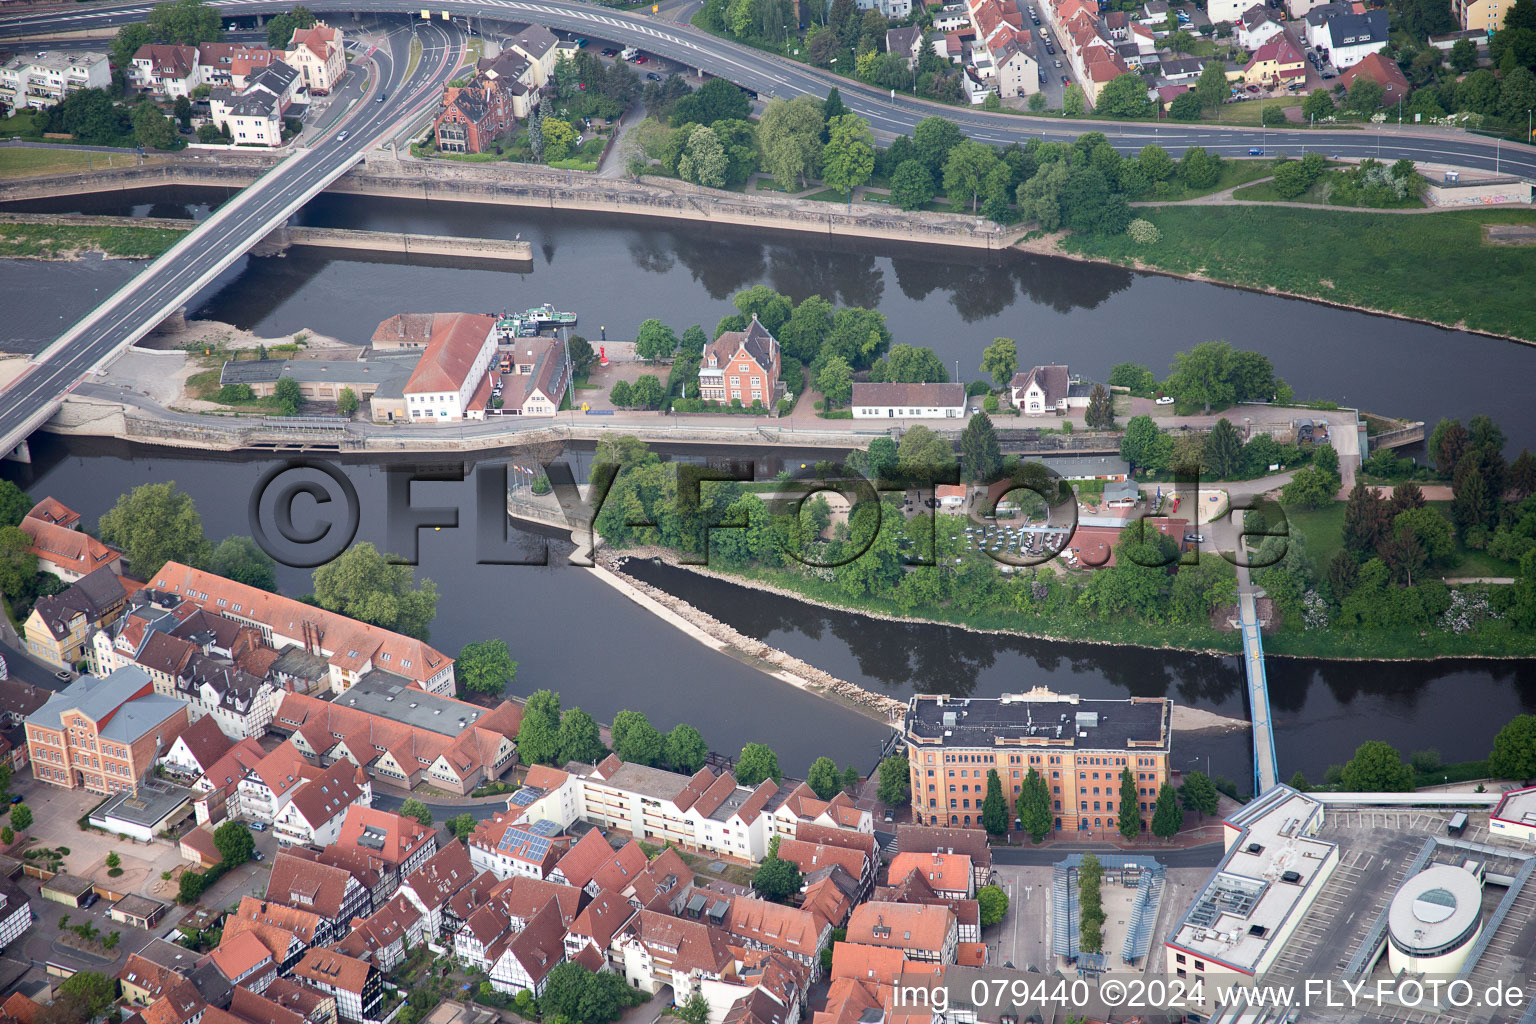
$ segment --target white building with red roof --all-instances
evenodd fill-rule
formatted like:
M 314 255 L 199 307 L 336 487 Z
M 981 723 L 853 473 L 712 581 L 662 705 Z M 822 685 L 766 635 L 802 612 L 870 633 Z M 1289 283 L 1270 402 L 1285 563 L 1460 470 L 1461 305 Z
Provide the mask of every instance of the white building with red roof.
M 414 371 L 404 387 L 405 404 L 411 422 L 456 422 L 466 419 L 483 419 L 491 390 L 488 371 L 496 349 L 496 317 L 476 314 L 456 313 L 434 318 L 431 337 Z
M 129 84 L 168 99 L 190 95 L 200 82 L 198 51 L 196 47 L 171 44 L 145 44 L 136 51 L 127 73 Z
M 292 845 L 327 846 L 337 840 L 347 811 L 354 805 L 368 806 L 371 802 L 372 788 L 366 771 L 343 758 L 299 786 L 284 808 L 273 819 L 273 831 L 280 843 Z
M 324 22 L 317 22 L 312 28 L 296 29 L 283 56 L 284 61 L 299 71 L 305 85 L 311 94 L 325 95 L 333 91 L 345 74 L 347 66 L 343 34 L 339 29 L 331 27 Z

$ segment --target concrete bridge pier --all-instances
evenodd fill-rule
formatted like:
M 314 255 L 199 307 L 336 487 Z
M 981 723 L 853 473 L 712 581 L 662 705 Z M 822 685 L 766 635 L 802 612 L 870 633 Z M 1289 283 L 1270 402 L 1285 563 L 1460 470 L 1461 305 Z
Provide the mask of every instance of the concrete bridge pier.
M 181 333 L 186 330 L 186 307 L 180 307 L 157 325 L 152 333 L 164 335 Z
M 27 440 L 23 440 L 13 449 L 5 454 L 4 459 L 6 460 L 27 463 L 31 463 L 29 444 Z
M 272 256 L 282 252 L 291 246 L 292 240 L 288 227 L 286 223 L 274 229 L 265 236 L 250 249 L 249 254 L 254 257 Z

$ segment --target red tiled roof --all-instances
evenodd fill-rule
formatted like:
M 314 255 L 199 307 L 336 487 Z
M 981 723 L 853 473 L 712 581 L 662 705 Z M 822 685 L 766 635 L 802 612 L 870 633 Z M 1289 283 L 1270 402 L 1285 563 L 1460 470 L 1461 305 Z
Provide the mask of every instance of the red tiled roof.
M 24 518 L 18 526 L 31 540 L 30 552 L 42 562 L 55 564 L 79 575 L 85 575 L 121 557 L 120 552 L 80 531 L 66 528 L 39 518 Z
M 233 742 L 219 729 L 218 724 L 213 715 L 205 715 L 182 731 L 178 739 L 185 744 L 200 768 L 205 771 L 213 766 L 233 748 Z
M 312 910 L 329 920 L 340 919 L 351 877 L 345 869 L 300 857 L 281 849 L 274 858 L 265 892 L 268 900 Z
M 210 954 L 211 961 L 229 981 L 233 982 L 272 959 L 271 951 L 252 933 L 242 932 L 224 939 Z
M 877 902 L 871 901 L 856 908 L 849 921 L 847 934 L 850 941 L 907 949 L 921 949 L 936 952 L 941 950 L 950 931 L 955 928 L 956 920 L 952 911 L 942 906 Z
M 494 329 L 497 318 L 479 314 L 455 313 L 447 315 L 446 322 L 434 322 L 432 336 L 404 389 L 407 394 L 429 392 L 457 392 L 465 382 L 476 358 Z
M 393 867 L 399 867 L 418 849 L 429 842 L 435 842 L 435 832 L 415 820 L 389 812 L 360 805 L 353 805 L 348 808 L 336 846 L 360 848 Z M 359 842 L 367 830 L 368 835 L 380 837 L 382 846 L 363 845 Z
M 570 885 L 580 888 L 585 886 L 614 854 L 612 847 L 597 829 L 592 829 L 580 838 L 556 865 L 556 869 L 563 874 Z
M 970 858 L 962 854 L 910 852 L 899 852 L 890 863 L 889 876 L 892 880 L 903 878 L 916 870 L 934 890 L 969 891 L 973 880 L 973 870 Z
M 291 974 L 322 986 L 360 994 L 363 990 L 369 971 L 369 965 L 363 961 L 323 948 L 310 948 L 293 968 Z
M 41 500 L 27 513 L 26 518 L 37 519 L 63 528 L 74 529 L 81 519 L 80 514 L 51 496 L 47 496 Z

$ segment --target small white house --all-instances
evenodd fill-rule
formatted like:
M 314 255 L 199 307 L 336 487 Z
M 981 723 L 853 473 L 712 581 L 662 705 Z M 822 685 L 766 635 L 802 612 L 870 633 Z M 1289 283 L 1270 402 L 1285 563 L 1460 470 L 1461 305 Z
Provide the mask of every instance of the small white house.
M 854 419 L 877 418 L 882 419 L 905 418 L 959 419 L 964 417 L 965 387 L 961 383 L 854 383 L 852 398 L 852 411 Z

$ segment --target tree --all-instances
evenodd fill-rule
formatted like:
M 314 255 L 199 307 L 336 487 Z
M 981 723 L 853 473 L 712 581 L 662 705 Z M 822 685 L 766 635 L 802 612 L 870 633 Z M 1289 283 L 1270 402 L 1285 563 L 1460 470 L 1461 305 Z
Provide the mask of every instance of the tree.
M 804 188 L 808 176 L 814 174 L 820 159 L 825 121 L 823 104 L 810 94 L 803 94 L 790 101 L 774 98 L 761 114 L 758 130 L 758 142 L 762 150 L 764 167 L 787 190 L 794 182 Z
M 1163 436 L 1155 421 L 1149 415 L 1141 414 L 1134 417 L 1128 422 L 1120 443 L 1120 455 L 1135 469 L 1139 468 L 1144 469 L 1154 467 Z
M 1003 794 L 1001 780 L 995 769 L 988 769 L 986 785 L 986 795 L 982 805 L 980 819 L 985 830 L 992 835 L 1003 835 L 1009 830 L 1008 807 Z
M 1043 841 L 1054 828 L 1054 816 L 1049 785 L 1036 769 L 1031 767 L 1026 776 L 1016 801 L 1017 813 L 1024 831 L 1037 843 Z
M 1227 78 L 1224 64 L 1219 59 L 1205 62 L 1200 76 L 1193 90 L 1202 108 L 1206 110 L 1213 110 L 1221 105 L 1230 94 L 1230 87 Z
M 153 103 L 142 102 L 133 108 L 131 118 L 135 140 L 138 145 L 145 148 L 170 149 L 178 143 L 175 127 L 171 120 L 161 113 Z
M 691 123 L 703 126 L 710 126 L 721 120 L 746 120 L 751 112 L 751 102 L 744 92 L 725 79 L 711 79 L 694 92 L 682 98 L 674 105 L 671 120 L 673 127 Z
M 1393 534 L 1410 533 L 1414 538 L 1414 542 L 1421 548 L 1428 563 L 1432 564 L 1445 561 L 1454 554 L 1455 544 L 1450 524 L 1440 512 L 1427 506 L 1412 509 L 1398 513 L 1392 519 Z
M 954 461 L 954 452 L 948 439 L 924 426 L 918 425 L 910 428 L 904 433 L 898 445 L 898 469 L 909 477 L 920 478 L 936 473 L 952 465 Z
M 775 855 L 763 859 L 752 878 L 752 886 L 759 896 L 771 902 L 784 903 L 799 892 L 803 882 L 803 877 L 797 865 L 793 862 L 779 858 Z
M 770 778 L 776 783 L 783 781 L 776 753 L 764 744 L 751 742 L 744 746 L 740 754 L 735 772 L 738 782 L 743 786 L 754 787 Z
M 35 596 L 38 573 L 38 559 L 32 550 L 33 539 L 19 527 L 9 526 L 0 529 L 0 591 L 14 601 L 25 601 Z
M 572 707 L 562 713 L 558 732 L 560 760 L 566 762 L 594 763 L 602 758 L 605 752 L 600 737 L 599 727 L 591 715 L 578 707 Z
M 119 497 L 114 507 L 100 518 L 98 528 L 102 539 L 122 551 L 127 559 L 130 571 L 146 579 L 152 579 L 167 561 L 176 561 L 199 567 L 207 562 L 210 552 L 209 545 L 203 534 L 201 519 L 190 496 L 177 490 L 174 481 L 139 485 L 127 494 Z
M 1371 115 L 1381 108 L 1384 91 L 1380 83 L 1363 75 L 1356 78 L 1348 92 L 1348 105 L 1350 109 L 1363 115 Z
M 350 388 L 342 388 L 337 399 L 337 411 L 339 415 L 350 417 L 356 412 L 360 405 L 360 401 L 355 391 Z
M 438 599 L 437 586 L 429 579 L 423 579 L 417 587 L 411 565 L 394 563 L 369 541 L 354 545 L 337 558 L 315 570 L 313 577 L 316 599 L 322 608 L 362 621 L 424 640 L 428 638 Z
M 1009 908 L 1009 899 L 1005 891 L 996 885 L 985 885 L 978 889 L 976 897 L 980 907 L 980 923 L 982 927 L 989 927 L 998 924 L 1005 916 Z
M 910 159 L 899 164 L 891 176 L 891 198 L 901 209 L 910 211 L 919 209 L 932 200 L 935 194 L 932 176 L 921 162 L 915 159 Z
M 1523 501 L 1536 492 L 1536 461 L 1527 449 L 1523 449 L 1510 465 L 1508 476 L 1510 489 L 1514 492 L 1515 501 Z
M 678 724 L 667 734 L 663 750 L 663 756 L 666 763 L 679 773 L 694 774 L 704 765 L 708 752 L 708 748 L 702 736 L 695 727 L 685 724 Z
M 943 362 L 931 348 L 900 344 L 893 347 L 886 355 L 875 361 L 870 370 L 869 379 L 874 382 L 913 383 L 943 383 L 948 381 L 948 374 Z
M 178 881 L 178 902 L 187 905 L 195 904 L 204 890 L 206 883 L 206 877 L 200 872 L 184 870 Z
M 813 792 L 822 800 L 830 800 L 842 787 L 843 777 L 832 758 L 823 756 L 817 758 L 810 767 L 806 780 Z
M 11 826 L 7 825 L 0 828 L 0 844 L 9 847 L 15 840 L 15 833 Z
M 567 159 L 575 146 L 577 134 L 573 126 L 563 119 L 541 117 L 539 123 L 545 161 L 552 164 Z
M 1346 499 L 1342 535 L 1344 545 L 1347 550 L 1358 555 L 1365 555 L 1374 551 L 1387 532 L 1390 513 L 1386 502 L 1358 478 Z
M 178 96 L 173 105 L 174 115 L 182 131 L 190 131 L 193 110 L 191 100 L 186 96 Z
M 1507 120 L 1517 120 L 1519 114 L 1536 108 L 1536 75 L 1527 67 L 1517 67 L 1503 76 L 1500 91 L 1499 109 Z
M 1453 481 L 1452 519 L 1464 536 L 1475 527 L 1485 525 L 1490 513 L 1497 507 L 1497 496 L 1489 493 L 1486 480 L 1484 455 L 1479 450 L 1469 449 L 1456 464 Z
M 18 832 L 26 832 L 34 821 L 33 813 L 27 803 L 17 803 L 12 808 L 10 818 L 11 827 Z
M 1085 423 L 1089 428 L 1104 430 L 1112 429 L 1114 425 L 1114 411 L 1112 398 L 1102 383 L 1095 383 L 1090 393 L 1089 403 L 1085 411 Z
M 823 152 L 823 181 L 831 188 L 845 194 L 851 203 L 852 190 L 868 181 L 874 170 L 874 139 L 868 123 L 856 114 L 844 114 L 833 120 L 828 127 L 829 137 Z
M 627 408 L 633 404 L 632 387 L 628 381 L 620 379 L 610 386 L 609 393 L 609 401 L 618 408 Z
M 111 45 L 110 54 L 112 66 L 122 69 L 131 67 L 133 56 L 142 46 L 155 42 L 148 24 L 143 22 L 135 22 L 124 26 L 118 30 Z
M 1199 97 L 1194 90 L 1190 89 L 1176 95 L 1168 104 L 1168 116 L 1174 120 L 1187 122 L 1198 120 L 1202 112 L 1202 105 Z
M 1337 486 L 1337 480 L 1314 466 L 1307 466 L 1295 472 L 1291 481 L 1282 488 L 1282 501 L 1286 505 L 1308 510 L 1320 510 L 1333 502 Z
M 1140 118 L 1149 116 L 1152 110 L 1152 103 L 1147 94 L 1146 84 L 1142 77 L 1132 72 L 1126 72 L 1109 81 L 1101 90 L 1095 105 L 1096 112 L 1103 116 L 1122 118 Z
M 57 991 L 58 997 L 78 1002 L 87 1012 L 80 1019 L 87 1020 L 103 1014 L 112 1005 L 117 995 L 117 984 L 115 979 L 94 971 L 79 971 L 58 984 Z
M 624 762 L 654 766 L 662 760 L 665 741 L 660 732 L 653 727 L 644 714 L 632 711 L 621 711 L 616 717 L 610 735 L 614 751 Z M 621 716 L 628 716 L 623 719 L 621 728 Z
M 1151 827 L 1153 834 L 1160 838 L 1168 839 L 1176 835 L 1182 826 L 1182 813 L 1174 790 L 1170 783 L 1164 782 L 1159 790 Z
M 478 822 L 472 813 L 466 812 L 451 817 L 444 823 L 459 841 L 466 841 L 473 832 Z
M 1235 427 L 1229 420 L 1222 418 L 1216 421 L 1206 439 L 1203 455 L 1205 469 L 1216 479 L 1227 479 L 1237 472 L 1243 464 L 1242 441 Z
M 1489 757 L 1489 772 L 1495 778 L 1525 781 L 1536 777 L 1536 715 L 1518 715 L 1503 727 L 1495 737 Z
M 1140 834 L 1142 821 L 1140 816 L 1139 797 L 1135 776 L 1127 766 L 1122 771 L 1120 781 L 1119 804 L 1117 815 L 1117 828 L 1124 839 L 1134 839 Z
M 1344 765 L 1341 783 L 1346 792 L 1405 792 L 1413 789 L 1413 772 L 1395 748 L 1383 741 L 1367 741 L 1358 747 L 1352 759 Z
M 960 439 L 961 458 L 966 477 L 973 482 L 990 482 L 1002 467 L 1002 458 L 998 438 L 991 419 L 985 412 L 973 414 L 962 431 Z
M 816 378 L 816 387 L 825 397 L 828 409 L 836 405 L 846 404 L 851 398 L 852 381 L 852 369 L 847 361 L 839 356 L 834 356 L 826 361 Z
M 233 869 L 250 860 L 254 852 L 254 837 L 244 822 L 231 820 L 220 824 L 213 832 L 213 842 L 222 859 L 222 865 L 225 870 Z
M 24 491 L 10 480 L 0 480 L 0 527 L 19 525 L 36 502 Z
M 421 800 L 414 798 L 407 798 L 402 803 L 399 813 L 401 817 L 414 819 L 422 825 L 429 827 L 433 824 L 433 814 L 429 807 Z
M 877 798 L 880 802 L 893 806 L 903 804 L 908 800 L 910 788 L 909 767 L 908 759 L 904 755 L 896 754 L 887 757 L 881 761 L 877 773 Z
M 1469 433 L 1459 420 L 1442 418 L 1431 433 L 1426 444 L 1430 456 L 1434 459 L 1437 472 L 1449 477 L 1470 445 Z
M 1179 798 L 1184 809 L 1197 812 L 1202 818 L 1206 815 L 1214 815 L 1218 808 L 1219 796 L 1214 784 L 1207 774 L 1197 771 L 1193 771 L 1186 774 L 1179 790 Z
M 1188 149 L 1179 160 L 1179 175 L 1189 187 L 1195 189 L 1208 189 L 1216 184 L 1220 176 L 1220 158 L 1201 147 L 1195 146 Z
M 699 989 L 695 989 L 687 1001 L 673 1011 L 673 1015 L 683 1020 L 688 1024 L 709 1024 L 710 1006 Z
M 467 643 L 462 648 L 453 668 L 459 684 L 464 691 L 492 695 L 504 695 L 515 678 L 518 664 L 511 656 L 505 640 L 499 638 L 484 641 Z
M 685 180 L 708 187 L 724 187 L 728 160 L 723 146 L 713 127 L 697 126 L 689 133 L 684 151 L 678 162 L 678 174 Z
M 1474 70 L 1478 62 L 1478 53 L 1477 44 L 1471 39 L 1458 39 L 1450 51 L 1450 62 L 1454 70 L 1460 74 L 1465 74 Z
M 558 694 L 547 689 L 541 689 L 530 695 L 526 703 L 516 742 L 519 756 L 524 764 L 553 764 L 560 753 L 560 703 Z
M 221 37 L 221 23 L 219 10 L 198 0 L 175 0 L 175 2 L 161 3 L 151 8 L 147 20 L 149 31 L 157 42 L 196 46 L 206 42 L 217 42 Z
M 208 569 L 217 575 L 271 592 L 276 592 L 275 562 L 252 538 L 237 535 L 225 538 L 212 552 L 208 559 Z
M 944 188 L 953 206 L 959 207 L 969 201 L 974 215 L 980 195 L 989 175 L 999 162 L 996 152 L 992 147 L 967 139 L 951 148 L 945 163 L 943 178 Z
M 1017 343 L 1012 339 L 998 337 L 985 348 L 980 368 L 983 373 L 988 374 L 999 387 L 1006 387 L 1017 371 L 1018 363 Z
M 547 1024 L 605 1024 L 617 1020 L 625 1008 L 636 1005 L 644 998 L 640 993 L 631 990 L 621 975 L 606 971 L 596 974 L 579 964 L 568 961 L 553 968 L 546 978 L 544 992 L 537 1000 L 539 1017 Z
M 914 128 L 912 140 L 917 159 L 923 162 L 933 179 L 941 179 L 950 151 L 965 138 L 956 124 L 940 116 L 935 115 L 923 119 Z
M 679 343 L 677 337 L 671 328 L 653 317 L 642 322 L 637 332 L 635 344 L 635 352 L 638 357 L 654 362 L 671 357 L 675 352 Z

